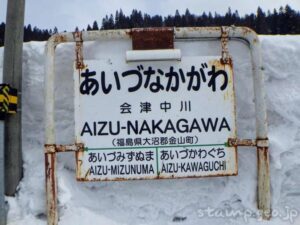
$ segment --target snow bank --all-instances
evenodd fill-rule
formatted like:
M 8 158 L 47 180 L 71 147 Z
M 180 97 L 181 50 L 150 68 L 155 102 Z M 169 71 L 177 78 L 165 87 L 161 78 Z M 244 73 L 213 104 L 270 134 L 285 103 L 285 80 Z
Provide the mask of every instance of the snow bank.
M 256 206 L 256 151 L 249 148 L 240 148 L 238 152 L 239 162 L 239 175 L 235 177 L 228 177 L 193 179 L 115 182 L 81 183 L 76 182 L 74 169 L 75 161 L 73 154 L 67 153 L 59 155 L 58 164 L 59 206 L 60 224 L 67 225 L 87 224 L 91 225 L 140 224 L 213 224 L 257 224 L 258 218 Z M 271 170 L 272 200 L 272 207 L 276 213 L 270 222 L 262 222 L 262 224 L 300 224 L 300 219 L 296 215 L 300 214 L 300 96 L 300 62 L 300 36 L 261 36 L 261 41 L 265 73 L 269 127 Z M 45 43 L 33 42 L 24 45 L 23 73 L 23 132 L 24 178 L 21 183 L 16 197 L 7 199 L 9 203 L 8 225 L 36 224 L 41 225 L 46 224 L 45 205 L 45 190 L 43 142 L 44 128 L 43 124 L 44 98 L 44 51 Z M 243 43 L 236 43 L 229 46 L 234 60 L 234 69 L 237 99 L 238 135 L 242 138 L 255 138 L 255 124 L 250 59 L 249 52 Z M 70 44 L 58 46 L 57 53 L 57 86 L 56 90 L 57 108 L 56 115 L 59 120 L 56 125 L 58 130 L 57 141 L 62 144 L 73 143 L 73 88 L 71 80 L 74 55 L 74 46 Z M 91 42 L 84 45 L 85 54 L 91 59 L 101 58 L 105 48 L 104 44 Z M 202 54 L 219 54 L 218 50 L 211 51 L 212 44 L 198 44 Z M 128 48 L 128 43 L 123 42 L 118 46 L 111 45 L 113 54 Z M 2 74 L 3 48 L 0 48 L 0 70 Z M 226 212 L 240 212 L 239 216 L 225 216 Z M 189 54 L 188 50 L 182 54 Z M 212 209 L 211 215 L 207 212 Z

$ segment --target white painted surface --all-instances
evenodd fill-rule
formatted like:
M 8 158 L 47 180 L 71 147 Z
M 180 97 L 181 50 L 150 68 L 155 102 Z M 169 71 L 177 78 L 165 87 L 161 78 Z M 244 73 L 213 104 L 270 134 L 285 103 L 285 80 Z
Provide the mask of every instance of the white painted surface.
M 79 71 L 75 70 L 74 74 L 75 88 L 75 134 L 77 143 L 84 143 L 86 151 L 78 157 L 79 162 L 79 178 L 87 180 L 139 179 L 206 176 L 219 175 L 231 175 L 237 173 L 236 148 L 226 146 L 228 138 L 236 138 L 235 106 L 232 68 L 228 65 L 224 66 L 220 62 L 220 57 L 183 56 L 181 61 L 158 61 L 134 63 L 127 63 L 118 56 L 99 60 L 85 60 L 87 68 L 82 71 L 78 80 Z M 170 71 L 176 73 L 178 80 L 174 77 L 170 78 Z M 147 76 L 148 71 L 152 71 L 153 75 Z M 212 73 L 216 73 L 215 81 Z M 86 74 L 90 74 L 89 78 L 85 78 Z M 192 75 L 191 70 L 198 75 Z M 149 105 L 145 109 L 145 104 Z

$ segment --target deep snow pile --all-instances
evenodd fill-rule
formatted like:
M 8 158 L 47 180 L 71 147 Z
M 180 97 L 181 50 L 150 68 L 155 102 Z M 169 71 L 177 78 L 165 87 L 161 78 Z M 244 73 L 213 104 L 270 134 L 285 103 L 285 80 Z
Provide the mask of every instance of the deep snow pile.
M 224 224 L 256 224 L 260 220 L 256 207 L 256 150 L 248 148 L 242 148 L 238 150 L 239 164 L 239 175 L 235 177 L 228 177 L 193 179 L 116 182 L 82 183 L 76 182 L 74 169 L 75 163 L 74 155 L 69 153 L 60 154 L 58 162 L 59 205 L 60 225 L 79 225 L 87 224 L 91 225 L 130 224 Z M 275 214 L 270 222 L 261 222 L 268 224 L 300 224 L 300 216 L 296 217 L 300 212 L 300 77 L 300 36 L 260 36 L 262 48 L 265 73 L 269 128 L 271 169 L 272 205 Z M 21 182 L 17 196 L 13 198 L 7 198 L 9 204 L 8 225 L 41 225 L 46 224 L 43 140 L 44 130 L 43 122 L 44 100 L 44 51 L 45 43 L 32 42 L 24 45 L 23 69 L 23 130 L 24 178 Z M 240 138 L 255 138 L 255 115 L 254 111 L 250 59 L 248 50 L 243 43 L 237 43 L 229 46 L 234 62 L 235 85 L 237 98 L 238 134 Z M 57 142 L 62 144 L 73 143 L 73 108 L 72 63 L 74 59 L 74 45 L 67 44 L 57 47 L 57 86 L 56 90 L 57 108 L 56 115 L 58 119 L 57 126 Z M 92 59 L 100 58 L 107 47 L 100 43 L 91 43 L 84 44 L 85 55 Z M 219 54 L 219 49 L 212 50 L 212 43 L 198 45 L 201 53 L 214 55 Z M 113 54 L 128 48 L 128 43 L 121 43 L 118 47 L 111 43 L 111 50 Z M 2 73 L 3 48 L 0 48 L 0 73 Z M 226 212 L 238 212 L 243 212 L 238 216 L 224 216 Z M 189 45 L 183 54 L 188 54 L 193 47 Z M 213 210 L 210 217 L 206 210 Z

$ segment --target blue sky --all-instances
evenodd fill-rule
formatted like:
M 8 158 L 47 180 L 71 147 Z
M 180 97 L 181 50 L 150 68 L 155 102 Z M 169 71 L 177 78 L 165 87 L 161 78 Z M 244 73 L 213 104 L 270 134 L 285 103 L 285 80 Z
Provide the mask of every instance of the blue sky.
M 208 12 L 217 12 L 221 14 L 225 13 L 230 6 L 232 10 L 238 10 L 241 16 L 247 13 L 255 12 L 258 6 L 267 11 L 268 9 L 272 10 L 288 4 L 293 8 L 300 11 L 300 0 L 253 0 L 249 1 L 239 0 L 157 0 L 110 0 L 106 1 L 94 0 L 26 0 L 25 23 L 43 29 L 48 29 L 56 27 L 61 31 L 66 30 L 72 32 L 77 25 L 81 29 L 86 28 L 87 24 L 92 24 L 95 19 L 100 26 L 103 17 L 108 14 L 113 13 L 114 15 L 116 10 L 121 8 L 125 14 L 130 14 L 133 9 L 138 9 L 145 13 L 152 15 L 159 14 L 165 16 L 170 14 L 174 15 L 175 10 L 178 9 L 180 13 L 184 13 L 187 7 L 191 11 L 189 12 L 196 14 L 202 14 L 203 11 Z M 0 0 L 0 22 L 5 21 L 7 0 Z

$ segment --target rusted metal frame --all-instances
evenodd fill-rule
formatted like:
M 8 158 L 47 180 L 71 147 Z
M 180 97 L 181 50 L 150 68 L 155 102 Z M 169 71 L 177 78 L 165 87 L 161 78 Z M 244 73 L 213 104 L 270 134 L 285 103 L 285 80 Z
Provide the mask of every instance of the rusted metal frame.
M 262 140 L 267 140 L 268 138 L 267 131 L 268 133 L 267 124 L 267 116 L 265 98 L 263 72 L 262 60 L 258 38 L 254 38 L 253 43 L 251 49 L 252 62 L 253 66 L 254 82 L 254 90 L 255 108 L 257 116 L 256 119 L 256 131 L 257 139 Z M 267 219 L 267 220 L 271 218 L 271 202 L 270 179 L 269 150 L 268 146 L 261 146 L 257 145 L 257 164 L 258 178 L 257 199 L 258 209 L 260 209 L 262 214 L 263 219 Z
M 132 45 L 132 50 L 126 52 L 126 62 L 148 61 L 152 61 L 175 60 L 181 60 L 181 54 L 180 49 L 174 49 L 174 28 L 166 27 L 162 27 L 158 28 L 136 28 L 132 29 L 131 33 Z
M 229 138 L 228 141 L 228 146 L 230 147 L 245 146 L 249 146 L 256 147 L 257 145 L 257 141 L 254 139 L 241 139 L 233 138 Z
M 74 32 L 73 34 L 76 45 L 75 47 L 76 63 L 76 69 L 80 70 L 84 68 L 85 66 L 83 60 L 83 47 L 82 32 Z
M 268 146 L 264 142 L 268 140 L 267 115 L 265 100 L 264 83 L 263 68 L 262 63 L 261 52 L 258 38 L 254 35 L 252 35 L 250 46 L 254 79 L 254 97 L 255 101 L 256 121 L 256 130 L 257 140 L 259 140 L 257 147 L 257 166 L 258 176 L 257 199 L 258 209 L 261 210 L 262 218 L 267 220 L 271 218 L 271 202 L 270 179 L 269 150 Z
M 246 41 L 249 45 L 251 55 L 254 89 L 254 95 L 256 115 L 256 135 L 258 140 L 267 140 L 268 137 L 266 105 L 265 103 L 264 82 L 263 70 L 259 40 L 256 33 L 249 28 L 241 27 L 231 27 L 227 29 L 229 38 L 237 38 Z M 271 215 L 271 203 L 270 180 L 269 157 L 269 152 L 268 147 L 257 146 L 258 179 L 258 188 L 257 193 L 258 209 L 261 210 L 263 219 L 270 219 Z M 212 38 L 216 38 L 222 35 L 222 28 L 208 28 L 207 30 L 190 28 L 180 28 L 175 30 L 175 38 L 181 39 L 182 38 L 198 38 L 204 36 Z
M 47 209 L 48 225 L 58 225 L 57 197 L 57 190 L 56 167 L 56 153 L 46 153 L 51 150 L 46 146 L 54 145 L 55 141 L 55 135 L 54 112 L 54 58 L 55 50 L 57 43 L 56 41 L 48 41 L 46 47 L 46 66 L 45 89 L 45 123 L 46 127 L 45 132 L 45 163 L 46 185 L 47 205 Z
M 269 146 L 269 142 L 268 139 L 243 139 L 233 138 L 229 138 L 228 141 L 228 146 L 231 147 L 243 146 L 252 147 L 267 147 Z
M 260 211 L 261 211 L 262 217 L 264 219 L 268 220 L 270 219 L 272 214 L 271 211 L 271 203 L 270 182 L 270 178 L 269 157 L 269 151 L 268 147 L 257 147 L 257 171 L 258 175 L 257 202 L 257 206 Z
M 251 29 L 243 27 L 228 27 L 228 38 L 237 38 L 247 42 L 250 48 L 251 54 L 254 82 L 254 91 L 256 115 L 256 129 L 257 139 L 267 140 L 267 122 L 264 87 L 263 70 L 258 37 Z M 56 46 L 61 43 L 70 42 L 74 42 L 74 33 L 64 33 L 52 36 L 47 43 L 46 52 L 47 57 L 46 62 L 45 95 L 45 121 L 46 125 L 45 138 L 45 144 L 55 144 L 54 111 L 54 55 Z M 271 207 L 270 196 L 270 185 L 269 156 L 268 147 L 263 147 L 257 146 L 258 168 L 258 208 L 263 211 L 263 219 L 269 219 Z M 175 36 L 175 40 L 186 39 L 192 40 L 200 38 L 209 39 L 221 38 L 223 30 L 219 27 L 198 27 L 196 28 L 175 28 L 174 32 Z M 124 39 L 129 40 L 131 37 L 131 30 L 127 29 L 123 30 L 99 31 L 81 32 L 82 41 L 109 40 L 117 40 Z M 48 225 L 57 225 L 58 221 L 57 203 L 56 196 L 57 185 L 55 175 L 54 178 L 46 180 L 47 188 Z M 47 163 L 46 170 L 52 167 L 51 171 L 55 174 L 55 153 L 46 153 L 47 160 L 52 159 L 51 164 Z M 52 201 L 54 196 L 56 200 Z
M 83 151 L 85 146 L 81 143 L 76 143 L 78 144 L 65 145 L 45 144 L 44 148 L 45 150 L 45 167 L 46 181 L 47 203 L 47 207 L 48 225 L 57 225 L 58 223 L 57 199 L 57 188 L 58 190 L 57 184 L 56 173 L 57 175 L 56 166 L 56 153 L 63 152 L 72 152 Z
M 57 225 L 58 223 L 57 199 L 57 189 L 56 166 L 56 154 L 55 152 L 53 153 L 45 153 L 45 167 L 46 181 L 47 207 L 48 225 Z
M 257 139 L 266 139 L 268 135 L 267 134 L 267 117 L 265 101 L 264 85 L 263 66 L 262 68 L 261 52 L 258 38 L 256 33 L 250 29 L 245 27 L 228 27 L 228 38 L 234 38 L 238 40 L 245 41 L 249 44 L 251 55 L 253 75 L 254 89 L 255 106 L 256 114 L 256 131 Z M 175 40 L 186 39 L 213 38 L 221 38 L 222 34 L 222 27 L 212 27 L 208 28 L 175 28 Z
M 228 38 L 234 38 L 240 40 L 246 41 L 249 45 L 250 50 L 251 54 L 252 66 L 254 82 L 254 92 L 256 115 L 256 133 L 258 139 L 267 139 L 267 117 L 265 101 L 263 68 L 262 65 L 260 45 L 259 40 L 256 33 L 252 30 L 248 28 L 244 27 L 228 27 Z M 221 38 L 222 34 L 222 27 L 210 27 L 208 28 L 175 28 L 175 40 L 179 39 L 188 39 L 211 38 Z
M 173 49 L 174 47 L 174 28 L 171 28 L 165 27 L 163 28 L 136 28 L 132 29 L 131 36 L 132 34 L 132 49 L 135 50 L 143 50 L 164 49 Z
M 55 129 L 54 108 L 55 94 L 54 96 L 55 64 L 55 50 L 58 44 L 66 42 L 77 42 L 77 47 L 78 51 L 76 52 L 77 60 L 77 67 L 80 67 L 84 65 L 83 63 L 82 52 L 81 43 L 83 42 L 82 33 L 66 33 L 62 34 L 58 34 L 51 37 L 47 43 L 46 48 L 46 64 L 45 68 L 46 72 L 45 83 L 45 123 L 46 127 L 45 134 L 45 165 L 46 183 L 47 205 L 47 211 L 48 225 L 58 225 L 57 193 L 56 163 L 56 151 L 62 151 L 74 150 L 74 148 L 70 148 L 66 146 L 59 146 L 55 145 Z M 100 33 L 100 36 L 105 40 L 118 39 L 122 36 L 127 35 L 128 39 L 130 38 L 128 30 L 121 32 L 113 32 L 111 35 L 107 35 L 107 33 Z M 90 32 L 86 38 L 86 39 L 90 40 L 94 40 L 98 38 L 99 32 Z
M 229 54 L 228 47 L 228 41 L 229 39 L 228 34 L 228 29 L 230 28 L 226 27 L 221 27 L 221 46 L 222 50 L 221 57 L 221 62 L 224 64 L 230 64 L 231 62 L 231 58 Z
M 52 153 L 67 152 L 71 152 L 84 151 L 84 144 L 80 143 L 75 143 L 77 144 L 63 145 L 47 144 L 45 144 L 45 153 Z
M 117 32 L 101 32 L 77 33 L 69 33 L 57 34 L 52 36 L 47 43 L 46 48 L 46 62 L 45 69 L 46 73 L 45 82 L 45 128 L 46 126 L 45 135 L 45 159 L 46 181 L 47 209 L 48 225 L 58 225 L 57 194 L 56 165 L 56 152 L 52 152 L 60 149 L 50 147 L 55 145 L 55 129 L 54 108 L 55 96 L 54 91 L 55 69 L 55 50 L 58 44 L 62 43 L 71 42 L 77 42 L 77 46 L 78 52 L 76 52 L 77 60 L 77 66 L 81 68 L 83 58 L 81 58 L 82 53 L 81 42 L 86 41 L 100 39 L 106 40 L 117 39 L 123 38 L 130 39 L 130 30 L 125 30 Z

